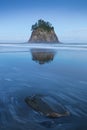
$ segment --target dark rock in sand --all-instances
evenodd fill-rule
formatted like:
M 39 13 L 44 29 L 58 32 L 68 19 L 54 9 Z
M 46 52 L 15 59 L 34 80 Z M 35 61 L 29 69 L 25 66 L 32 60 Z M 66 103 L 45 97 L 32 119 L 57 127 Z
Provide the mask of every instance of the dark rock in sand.
M 69 115 L 69 112 L 67 111 L 66 110 L 64 107 L 59 104 L 56 104 L 57 106 L 55 110 L 55 106 L 52 106 L 52 102 L 48 103 L 49 100 L 50 102 L 49 97 L 39 96 L 41 95 L 34 95 L 36 96 L 31 96 L 26 98 L 25 101 L 32 109 L 48 117 L 53 118 L 67 116 Z

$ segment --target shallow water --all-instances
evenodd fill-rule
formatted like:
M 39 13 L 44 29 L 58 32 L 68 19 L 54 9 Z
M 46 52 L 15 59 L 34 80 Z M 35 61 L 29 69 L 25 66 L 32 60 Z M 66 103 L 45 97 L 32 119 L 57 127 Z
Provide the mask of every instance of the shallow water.
M 35 49 L 33 48 L 26 52 L 14 52 L 0 53 L 0 130 L 48 130 L 49 128 L 53 130 L 87 130 L 87 51 L 85 50 L 78 50 L 80 51 L 74 50 L 58 50 L 50 49 L 52 50 Z M 54 119 L 45 117 L 34 111 L 26 104 L 24 100 L 27 96 L 34 95 L 39 94 L 48 96 L 54 99 L 55 98 L 57 102 L 61 103 L 61 105 L 65 107 L 70 113 L 70 115 L 66 117 L 63 117 Z

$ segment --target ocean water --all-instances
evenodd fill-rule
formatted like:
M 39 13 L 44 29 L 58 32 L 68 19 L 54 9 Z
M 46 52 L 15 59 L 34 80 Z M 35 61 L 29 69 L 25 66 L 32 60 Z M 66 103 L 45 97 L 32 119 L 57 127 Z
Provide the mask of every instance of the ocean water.
M 29 46 L 28 44 L 24 45 L 18 45 L 4 44 L 0 44 L 0 130 L 50 130 L 48 129 L 55 130 L 87 130 L 87 45 L 82 45 L 76 46 L 66 45 L 65 47 L 62 45 L 56 46 L 58 45 L 52 45 L 51 47 L 47 45 L 36 45 L 38 46 L 34 45 Z M 57 118 L 51 119 L 53 118 L 48 118 L 36 112 L 25 103 L 25 98 L 28 96 L 32 96 L 36 94 L 40 94 L 41 95 L 50 97 L 54 99 L 63 106 L 69 111 L 70 115 L 66 117 Z

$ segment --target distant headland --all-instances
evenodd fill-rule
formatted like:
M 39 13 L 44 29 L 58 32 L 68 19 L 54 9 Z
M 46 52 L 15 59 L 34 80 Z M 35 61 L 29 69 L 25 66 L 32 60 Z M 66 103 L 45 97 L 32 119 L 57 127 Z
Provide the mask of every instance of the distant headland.
M 33 24 L 31 28 L 32 32 L 30 37 L 28 41 L 30 43 L 59 43 L 58 37 L 57 36 L 54 30 L 54 28 L 50 22 L 47 22 L 41 19 L 39 21 L 38 19 L 38 23 L 37 21 L 34 25 Z

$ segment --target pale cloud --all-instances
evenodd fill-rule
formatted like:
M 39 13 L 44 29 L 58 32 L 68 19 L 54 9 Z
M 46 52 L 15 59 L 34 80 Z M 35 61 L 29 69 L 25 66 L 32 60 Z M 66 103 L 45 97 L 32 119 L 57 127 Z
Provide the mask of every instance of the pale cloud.
M 86 43 L 87 43 L 87 28 L 80 28 L 82 29 L 68 31 L 64 32 L 64 34 L 60 36 L 61 40 L 63 40 L 63 42 L 72 42 L 77 43 L 75 42 L 79 43 L 83 43 L 81 42 Z

